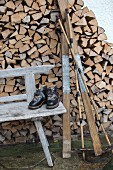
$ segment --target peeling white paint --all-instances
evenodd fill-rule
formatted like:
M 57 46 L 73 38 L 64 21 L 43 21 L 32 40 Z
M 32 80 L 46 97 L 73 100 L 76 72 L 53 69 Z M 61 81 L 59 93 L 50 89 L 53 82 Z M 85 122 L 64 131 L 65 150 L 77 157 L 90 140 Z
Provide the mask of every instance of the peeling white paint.
M 104 28 L 105 32 L 107 36 L 107 41 L 111 43 L 113 43 L 113 0 L 84 0 L 84 6 L 86 6 L 95 13 L 96 18 L 98 22 L 98 25 L 103 28 Z

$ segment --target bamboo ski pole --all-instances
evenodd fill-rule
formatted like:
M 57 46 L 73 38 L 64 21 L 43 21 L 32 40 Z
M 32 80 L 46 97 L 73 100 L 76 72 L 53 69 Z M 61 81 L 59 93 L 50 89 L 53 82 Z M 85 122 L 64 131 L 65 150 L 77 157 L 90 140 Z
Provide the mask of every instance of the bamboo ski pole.
M 68 9 L 65 9 L 67 16 L 69 29 L 70 39 L 70 44 L 74 52 L 74 48 L 72 47 L 74 47 L 73 42 L 73 36 L 71 24 L 70 18 L 69 14 Z
M 77 67 L 79 72 L 84 84 L 84 85 L 87 90 L 86 84 L 80 69 L 77 61 L 76 61 L 74 52 L 71 46 L 68 38 L 65 31 L 60 19 L 59 17 L 58 20 L 58 21 L 62 30 L 65 37 L 68 45 L 70 49 L 73 59 L 74 65 Z
M 80 95 L 79 86 L 78 81 L 78 77 L 77 68 L 75 73 L 76 75 L 76 83 L 77 97 L 78 102 L 79 114 L 80 128 L 81 135 L 81 139 L 82 149 L 86 149 L 85 148 L 84 140 L 83 127 L 82 122 L 83 118 L 82 117 L 81 111 L 80 98 L 81 100 Z M 85 161 L 85 154 L 84 150 L 82 150 L 83 161 L 84 159 Z
M 83 82 L 86 84 L 86 88 L 87 92 L 92 104 L 94 110 L 98 121 L 99 121 L 100 125 L 102 129 L 107 142 L 110 148 L 112 146 L 106 131 L 105 130 L 104 126 L 103 125 L 100 120 L 100 117 L 96 108 L 93 98 L 92 98 L 86 83 L 85 81 Z M 82 68 L 82 64 L 80 64 L 81 66 Z M 113 149 L 112 152 L 113 154 Z
M 81 139 L 82 149 L 84 149 L 85 149 L 84 139 L 83 128 L 82 122 L 83 118 L 82 120 L 81 107 L 80 102 L 81 98 L 80 95 L 81 97 L 80 93 L 78 79 L 78 75 L 77 71 L 78 71 L 76 67 L 74 71 L 75 71 L 76 86 L 77 94 L 76 95 L 78 104 L 79 112 L 79 117 L 80 125 Z M 71 24 L 69 15 L 68 10 L 67 8 L 66 10 L 67 16 L 69 28 L 70 40 L 70 44 L 72 47 L 72 48 L 74 52 L 73 40 L 73 36 Z M 83 150 L 82 151 L 83 160 L 85 160 L 85 151 Z
M 92 111 L 90 100 L 87 92 L 86 87 L 85 81 L 80 68 L 79 67 L 77 60 L 76 60 L 74 52 L 71 46 L 68 38 L 65 31 L 60 19 L 61 18 L 57 18 L 62 31 L 66 39 L 68 45 L 70 49 L 73 60 L 74 65 L 78 68 L 78 72 L 80 77 L 81 80 L 82 78 L 82 88 L 81 90 L 83 91 L 81 91 L 84 104 L 85 109 L 87 116 L 89 127 L 92 140 L 95 154 L 97 156 L 102 154 L 102 150 L 101 145 L 97 131 L 93 116 Z

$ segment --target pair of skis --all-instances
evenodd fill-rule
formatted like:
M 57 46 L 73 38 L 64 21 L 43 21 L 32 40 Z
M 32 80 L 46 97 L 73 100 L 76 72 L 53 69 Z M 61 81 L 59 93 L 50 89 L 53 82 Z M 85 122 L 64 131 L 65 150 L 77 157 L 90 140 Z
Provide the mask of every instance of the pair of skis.
M 77 47 L 77 43 L 73 37 L 73 32 L 69 14 L 68 9 L 68 1 L 66 0 L 58 0 L 59 7 L 61 12 L 62 18 L 64 22 L 64 27 L 60 19 L 59 17 L 58 20 L 60 26 L 63 33 L 63 40 L 65 36 L 66 43 L 67 41 L 68 46 L 66 47 L 66 44 L 63 48 L 65 47 L 68 48 L 70 50 L 75 68 L 75 72 L 76 84 L 77 96 L 79 111 L 79 115 L 81 134 L 81 139 L 83 155 L 83 159 L 85 159 L 85 156 L 84 149 L 85 151 L 84 140 L 83 130 L 82 121 L 81 107 L 80 104 L 81 96 L 84 104 L 85 111 L 87 116 L 87 119 L 91 136 L 95 154 L 97 156 L 102 154 L 102 149 L 96 126 L 93 114 L 92 109 L 93 106 L 96 116 L 100 123 L 106 139 L 108 143 L 108 144 L 111 148 L 111 144 L 107 134 L 105 130 L 103 125 L 101 123 L 100 118 L 99 116 L 93 100 L 90 94 L 84 79 L 84 75 L 83 73 L 82 66 L 78 52 Z M 63 141 L 64 143 L 63 147 L 67 147 L 66 146 L 67 142 L 68 143 L 67 148 L 68 146 L 69 150 L 64 148 L 63 148 L 63 152 L 67 151 L 69 157 L 69 151 L 71 151 L 70 148 L 71 150 L 70 144 L 71 146 L 71 141 L 69 141 L 70 137 L 69 126 L 69 104 L 68 106 L 68 114 L 67 112 L 68 118 L 67 116 L 68 124 L 68 128 L 69 136 L 66 132 L 67 138 L 66 138 L 65 134 L 65 123 L 64 126 L 64 132 L 63 137 L 64 137 Z M 66 153 L 64 153 L 63 157 L 66 157 Z M 63 80 L 64 84 L 65 84 L 65 79 Z M 66 116 L 65 114 L 65 118 L 66 120 Z M 66 52 L 65 50 L 64 54 Z M 78 89 L 80 88 L 80 91 Z M 81 95 L 80 94 L 80 93 L 81 90 Z M 91 107 L 91 102 L 92 104 L 92 105 Z M 65 30 L 64 28 L 65 25 Z M 65 78 L 65 73 L 64 76 Z M 68 86 L 69 88 L 69 83 Z M 69 90 L 68 93 L 69 95 Z M 64 60 L 63 62 L 65 62 Z M 63 44 L 62 45 L 63 47 Z M 65 91 L 64 92 L 65 94 Z

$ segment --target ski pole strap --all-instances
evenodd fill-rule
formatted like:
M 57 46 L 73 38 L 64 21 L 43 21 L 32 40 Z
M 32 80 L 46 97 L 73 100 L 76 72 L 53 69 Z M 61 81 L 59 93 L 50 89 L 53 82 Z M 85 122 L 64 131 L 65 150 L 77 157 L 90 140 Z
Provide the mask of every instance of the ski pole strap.
M 88 91 L 88 96 L 91 97 L 91 95 Z
M 102 124 L 101 121 L 102 120 L 98 120 L 99 123 Z
M 79 117 L 80 124 L 82 124 L 82 120 L 84 119 L 80 118 Z
M 81 70 L 82 69 L 78 68 L 79 73 L 81 74 Z
M 70 38 L 70 44 L 73 44 L 73 38 Z
M 69 43 L 68 46 L 71 50 L 72 46 L 71 43 L 70 45 Z
M 74 68 L 76 71 L 77 67 L 76 64 L 74 64 Z
M 77 99 L 80 95 L 79 91 L 77 91 L 76 96 Z
M 66 17 L 62 19 L 62 22 L 65 23 L 66 21 Z
M 68 15 L 69 13 L 69 11 L 67 7 L 65 10 Z

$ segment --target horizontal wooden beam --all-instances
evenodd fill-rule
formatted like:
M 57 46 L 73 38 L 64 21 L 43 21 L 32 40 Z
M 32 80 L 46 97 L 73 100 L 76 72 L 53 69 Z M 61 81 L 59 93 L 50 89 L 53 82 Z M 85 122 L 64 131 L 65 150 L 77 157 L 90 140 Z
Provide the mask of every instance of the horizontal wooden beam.
M 42 65 L 38 66 L 34 66 L 26 68 L 27 67 L 23 68 L 16 68 L 12 69 L 0 70 L 0 78 L 13 77 L 23 76 L 27 74 L 28 73 L 32 72 L 34 74 L 38 73 L 39 74 L 48 74 L 50 70 L 50 69 L 54 68 L 54 65 Z
M 7 102 L 18 101 L 27 100 L 27 95 L 25 94 L 19 94 L 21 95 L 16 95 L 10 96 L 0 97 L 0 102 Z

